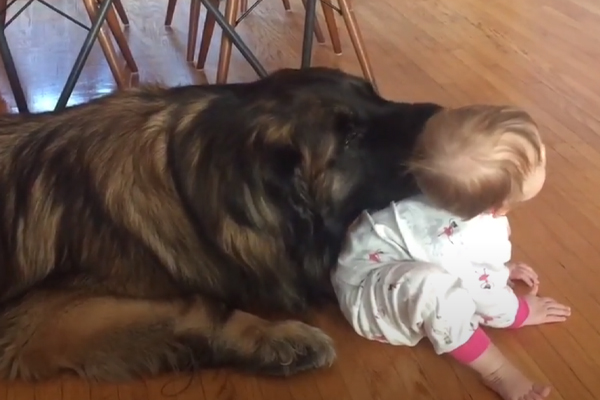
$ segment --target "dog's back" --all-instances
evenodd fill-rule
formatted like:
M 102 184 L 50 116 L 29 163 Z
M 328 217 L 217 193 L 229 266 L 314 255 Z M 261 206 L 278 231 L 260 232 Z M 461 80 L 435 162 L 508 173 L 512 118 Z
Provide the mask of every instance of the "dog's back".
M 149 244 L 157 234 L 158 223 L 164 232 L 171 221 L 163 221 L 171 209 L 173 222 L 182 225 L 179 229 L 185 230 L 186 217 L 182 213 L 166 164 L 168 135 L 177 130 L 181 123 L 173 124 L 173 108 L 179 104 L 165 100 L 169 93 L 167 89 L 150 88 L 117 93 L 65 111 L 26 115 L 5 115 L 0 117 L 0 250 L 3 267 L 0 271 L 0 300 L 6 300 L 51 274 L 68 273 L 74 268 L 91 268 L 103 259 L 125 264 L 133 257 L 141 257 L 136 239 Z M 203 106 L 201 89 L 196 101 L 179 107 L 200 112 Z M 152 251 L 148 251 L 146 271 L 158 263 Z M 128 268 L 115 265 L 107 269 Z M 147 236 L 134 239 L 132 235 Z

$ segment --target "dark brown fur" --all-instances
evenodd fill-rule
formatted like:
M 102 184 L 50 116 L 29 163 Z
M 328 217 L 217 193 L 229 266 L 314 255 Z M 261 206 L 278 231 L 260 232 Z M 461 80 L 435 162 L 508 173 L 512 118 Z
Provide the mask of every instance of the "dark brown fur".
M 255 83 L 171 88 L 147 88 L 117 93 L 61 112 L 0 117 L 0 373 L 8 378 L 41 379 L 66 371 L 101 380 L 124 379 L 163 371 L 228 366 L 281 376 L 331 364 L 336 356 L 330 339 L 319 330 L 296 320 L 271 322 L 248 312 L 255 309 L 297 313 L 329 296 L 329 272 L 339 252 L 345 229 L 363 208 L 381 207 L 416 191 L 413 181 L 402 173 L 402 163 L 423 125 L 439 106 L 391 103 L 377 96 L 367 82 L 334 70 L 318 68 L 304 71 L 283 70 Z

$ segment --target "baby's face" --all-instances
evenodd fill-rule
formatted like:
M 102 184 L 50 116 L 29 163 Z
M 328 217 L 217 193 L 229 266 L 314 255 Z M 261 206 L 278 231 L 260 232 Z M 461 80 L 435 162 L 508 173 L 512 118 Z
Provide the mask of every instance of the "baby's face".
M 538 195 L 542 189 L 546 178 L 546 155 L 545 146 L 542 146 L 541 156 L 542 156 L 540 165 L 530 174 L 523 184 L 523 197 L 517 202 L 521 203 L 532 199 Z M 493 213 L 497 216 L 503 216 L 507 214 L 514 205 L 515 204 L 508 204 Z

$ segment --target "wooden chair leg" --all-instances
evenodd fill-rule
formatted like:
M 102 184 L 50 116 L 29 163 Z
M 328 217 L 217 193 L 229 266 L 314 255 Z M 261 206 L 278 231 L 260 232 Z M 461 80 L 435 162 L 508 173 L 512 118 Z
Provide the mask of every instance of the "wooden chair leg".
M 333 9 L 324 2 L 321 2 L 322 9 L 325 19 L 334 52 L 335 54 L 340 55 L 342 52 L 341 42 L 339 32 L 336 21 L 334 9 Z
M 208 54 L 211 42 L 214 32 L 216 21 L 211 15 L 207 14 L 206 17 L 203 28 L 202 36 L 198 58 L 196 66 L 197 69 L 202 70 L 204 69 Z M 210 0 L 217 8 L 219 5 L 219 0 Z
M 138 73 L 138 68 L 129 46 L 126 38 L 119 24 L 118 18 L 114 8 L 108 10 L 106 21 L 119 48 L 126 62 L 127 66 L 132 73 Z M 100 7 L 99 6 L 101 0 L 96 0 L 96 7 Z
M 325 43 L 325 39 L 320 25 L 318 21 L 315 21 L 314 31 L 317 42 L 321 44 Z M 306 0 L 302 0 L 303 5 L 306 11 Z M 289 1 L 288 4 L 289 6 Z
M 126 80 L 118 66 L 116 52 L 109 35 L 104 26 L 99 30 L 98 40 L 104 53 L 111 71 L 119 89 L 127 88 L 127 84 Z M 96 0 L 83 0 L 84 5 L 91 21 L 93 21 L 97 16 L 97 5 Z
M 188 34 L 187 53 L 186 58 L 187 62 L 193 62 L 194 58 L 197 40 L 198 29 L 200 16 L 201 4 L 200 0 L 191 0 L 190 6 L 190 10 L 188 30 Z
M 177 4 L 177 0 L 168 0 L 167 9 L 164 25 L 166 26 L 170 26 L 172 22 L 176 5 Z
M 113 4 L 118 14 L 121 21 L 124 25 L 129 25 L 129 21 L 125 8 L 124 8 L 121 0 L 113 0 Z
M 232 42 L 226 34 L 222 33 L 220 50 L 217 73 L 216 82 L 218 84 L 226 83 L 230 65 L 232 50 Z M 237 17 L 237 13 L 239 9 L 239 4 L 240 0 L 226 0 L 225 20 L 231 25 L 234 25 Z
M 282 0 L 283 5 L 285 10 L 288 11 L 292 10 L 291 9 L 291 5 L 289 0 Z
M 8 5 L 8 0 L 0 0 L 0 27 L 4 27 L 4 26 L 6 22 L 7 9 L 6 9 Z
M 376 89 L 376 84 L 372 68 L 356 18 L 350 0 L 338 0 L 345 24 L 362 70 L 364 77 L 372 83 Z

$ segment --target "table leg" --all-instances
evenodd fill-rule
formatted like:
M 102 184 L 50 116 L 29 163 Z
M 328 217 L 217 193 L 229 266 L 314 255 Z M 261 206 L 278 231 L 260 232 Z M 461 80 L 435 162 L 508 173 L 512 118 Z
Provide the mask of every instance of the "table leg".
M 207 13 L 209 13 L 213 16 L 217 23 L 222 29 L 224 34 L 228 35 L 233 44 L 240 52 L 246 60 L 255 71 L 259 77 L 263 78 L 268 75 L 265 69 L 253 53 L 247 46 L 239 34 L 235 30 L 235 28 L 228 24 L 225 18 L 218 8 L 210 0 L 200 0 L 202 4 L 206 7 Z
M 306 10 L 303 37 L 301 68 L 309 68 L 311 64 L 313 41 L 313 34 L 316 22 L 316 10 L 317 0 L 306 0 Z
M 97 18 L 93 23 L 88 33 L 71 71 L 69 75 L 66 83 L 56 105 L 55 110 L 61 110 L 65 108 L 70 97 L 79 78 L 102 26 L 106 19 L 107 14 L 114 0 L 103 0 L 100 5 Z
M 19 113 L 28 113 L 29 111 L 27 103 L 14 62 L 5 34 L 5 26 L 0 26 L 0 54 L 2 58 L 11 89 L 13 93 Z

